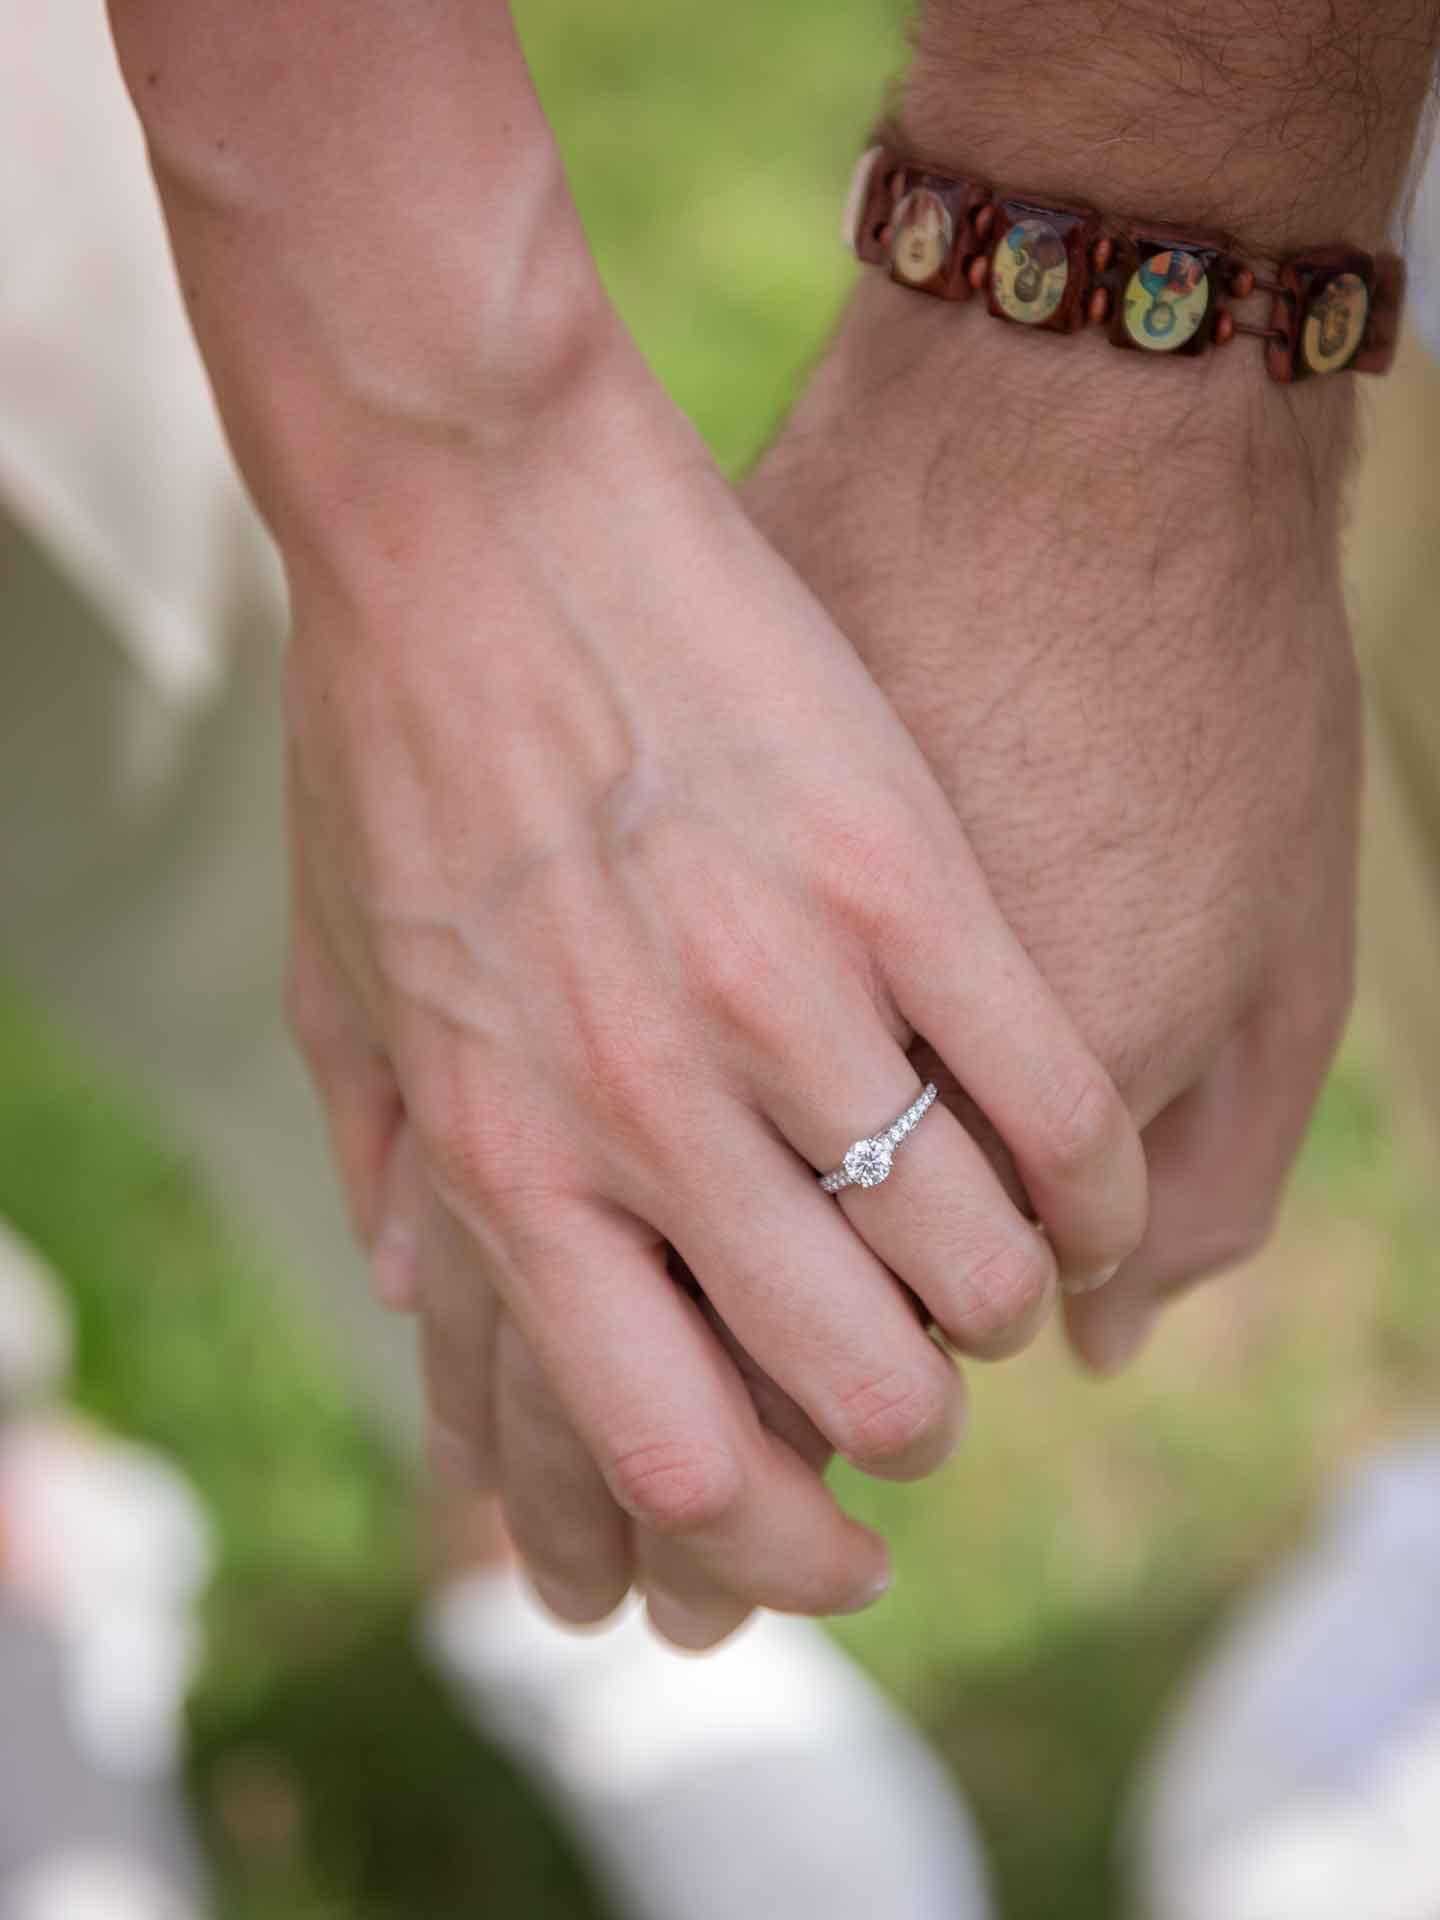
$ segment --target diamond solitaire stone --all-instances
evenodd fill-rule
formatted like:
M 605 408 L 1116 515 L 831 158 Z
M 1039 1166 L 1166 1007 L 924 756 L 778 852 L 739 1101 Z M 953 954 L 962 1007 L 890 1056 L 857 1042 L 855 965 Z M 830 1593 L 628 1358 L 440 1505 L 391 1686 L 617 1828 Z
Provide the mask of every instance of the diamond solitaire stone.
M 841 1166 L 819 1177 L 819 1186 L 828 1194 L 836 1194 L 851 1186 L 869 1189 L 882 1184 L 889 1176 L 893 1167 L 895 1150 L 910 1134 L 937 1099 L 937 1087 L 929 1082 L 918 1097 L 881 1135 L 856 1140 L 848 1150 Z
M 883 1183 L 891 1173 L 894 1162 L 893 1148 L 883 1139 L 871 1138 L 858 1141 L 847 1151 L 843 1165 L 850 1184 L 869 1189 Z

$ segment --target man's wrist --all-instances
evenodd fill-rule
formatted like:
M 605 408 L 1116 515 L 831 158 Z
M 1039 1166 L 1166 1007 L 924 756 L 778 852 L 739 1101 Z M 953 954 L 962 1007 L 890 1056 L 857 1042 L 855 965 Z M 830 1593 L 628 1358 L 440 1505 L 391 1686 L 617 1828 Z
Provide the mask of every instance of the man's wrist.
M 1260 600 L 1281 580 L 1318 595 L 1336 592 L 1341 485 L 1353 434 L 1353 383 L 1310 383 L 1300 396 L 1267 380 L 1260 360 L 1240 353 L 1216 353 L 1181 371 L 1115 351 L 1097 335 L 1061 342 L 991 319 L 976 301 L 959 307 L 919 298 L 876 273 L 859 283 L 831 348 L 759 478 L 756 497 L 772 506 L 792 460 L 834 459 L 838 469 L 910 476 L 919 484 L 913 511 L 923 519 L 946 502 L 945 538 L 977 553 L 1019 541 L 1042 571 L 1054 572 L 1058 606 L 1074 588 L 1087 607 L 1106 602 L 1103 586 L 1151 566 L 1155 580 L 1185 578 L 1184 607 L 1212 592 Z M 955 615 L 986 623 L 980 603 Z M 1167 621 L 1184 618 L 1169 599 Z
M 1018 472 L 1034 475 L 1075 459 L 1097 476 L 1115 461 L 1150 465 L 1162 437 L 1170 447 L 1167 470 L 1197 489 L 1256 455 L 1272 439 L 1292 445 L 1303 463 L 1325 472 L 1343 467 L 1353 436 L 1354 382 L 1313 380 L 1297 391 L 1269 380 L 1262 355 L 1238 343 L 1178 367 L 1152 356 L 1115 352 L 1102 328 L 1088 328 L 1064 339 L 992 317 L 981 297 L 959 305 L 920 297 L 881 272 L 867 271 L 857 285 L 820 377 L 846 382 L 856 393 L 892 384 L 898 399 L 926 394 L 937 429 L 963 435 L 973 457 L 998 451 L 1006 420 L 1014 423 L 1014 444 L 1030 436 L 1035 456 L 1015 463 Z
M 895 124 L 916 154 L 1007 187 L 1097 205 L 1114 214 L 1228 230 L 1259 253 L 1284 253 L 1330 240 L 1380 247 L 1401 194 L 1432 77 L 1434 49 L 1406 0 L 1339 0 L 1342 20 L 1329 0 L 1301 0 L 1258 17 L 1246 0 L 1138 0 L 1103 17 L 1075 0 L 1043 0 L 1017 8 L 1002 0 L 926 0 Z

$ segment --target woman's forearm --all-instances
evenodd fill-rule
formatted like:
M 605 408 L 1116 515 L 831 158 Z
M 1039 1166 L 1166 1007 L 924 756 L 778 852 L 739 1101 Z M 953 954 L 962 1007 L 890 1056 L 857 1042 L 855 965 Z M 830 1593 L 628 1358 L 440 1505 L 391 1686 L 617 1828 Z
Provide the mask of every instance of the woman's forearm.
M 613 328 L 504 0 L 246 0 L 109 0 L 124 75 L 145 129 L 189 309 L 240 461 L 271 523 L 332 510 L 356 471 L 386 447 L 472 439 L 479 449 L 521 434 Z

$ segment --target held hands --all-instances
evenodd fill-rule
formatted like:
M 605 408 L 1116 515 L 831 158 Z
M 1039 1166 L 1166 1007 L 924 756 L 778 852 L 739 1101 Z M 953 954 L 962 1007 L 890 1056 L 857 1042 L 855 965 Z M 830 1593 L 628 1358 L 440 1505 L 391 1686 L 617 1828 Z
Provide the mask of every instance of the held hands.
M 1146 1123 L 1156 1200 L 1151 1230 L 1110 1288 L 1067 1300 L 1072 1339 L 1092 1365 L 1121 1364 L 1168 1292 L 1241 1257 L 1261 1241 L 1348 1007 L 1357 754 L 1355 687 L 1335 577 L 1335 493 L 1349 425 L 1327 398 L 1303 421 L 1259 410 L 1243 386 L 1217 394 L 1219 430 L 1184 466 L 1110 501 L 1090 486 L 1088 427 L 1100 428 L 1105 392 L 1035 394 L 1035 408 L 1077 406 L 1069 434 L 1051 431 L 1045 462 L 1015 463 L 1024 420 L 1009 403 L 958 446 L 936 422 L 925 395 L 955 374 L 953 338 L 926 332 L 927 310 L 902 303 L 908 330 L 883 329 L 898 362 L 887 366 L 866 290 L 801 413 L 748 489 L 756 518 L 835 609 L 959 809 L 1003 904 Z M 820 1609 L 864 1600 L 881 1569 L 873 1543 L 856 1540 L 812 1480 L 808 1503 L 795 1490 L 824 1465 L 831 1441 L 880 1471 L 922 1471 L 936 1422 L 870 1388 L 871 1445 L 857 1444 L 814 1397 L 797 1406 L 736 1341 L 711 1300 L 696 1306 L 661 1277 L 661 1240 L 642 1235 L 657 1295 L 724 1381 L 729 1441 L 744 1435 L 740 1475 L 713 1509 L 663 1504 L 685 1478 L 637 1487 L 598 1440 L 581 1439 L 543 1343 L 513 1311 L 499 1271 L 429 1190 L 419 1159 L 396 1151 L 384 1218 L 427 1223 L 379 1252 L 377 1271 L 419 1304 L 440 1426 L 474 1485 L 501 1489 L 518 1542 L 548 1600 L 569 1618 L 595 1619 L 637 1579 L 663 1632 L 691 1647 L 722 1637 L 755 1601 Z M 1049 1294 L 1048 1278 L 1014 1291 L 1010 1311 L 943 1312 L 922 1283 L 926 1265 L 877 1249 L 963 1347 L 999 1353 L 1022 1339 Z M 397 1140 L 398 1092 L 362 1021 L 349 1042 L 351 1083 L 373 1073 L 372 1099 L 331 1102 L 391 1118 L 363 1123 L 358 1190 Z M 976 1083 L 962 1063 L 947 1092 L 1015 1189 L 1033 1182 L 956 1082 Z M 810 1515 L 814 1532 L 765 1532 L 760 1505 L 781 1484 Z M 825 1583 L 815 1545 L 822 1534 L 867 1571 L 847 1597 Z M 870 1233 L 865 1207 L 907 1193 L 916 1151 L 937 1115 L 905 1146 L 906 1180 L 841 1202 Z M 821 1141 L 806 1135 L 811 1165 L 835 1162 L 855 1108 Z M 972 342 L 974 393 L 1001 393 Z M 882 1018 L 897 1044 L 911 1024 L 892 1006 Z M 875 1408 L 904 1446 L 876 1445 Z M 777 1289 L 770 1301 L 793 1327 L 798 1303 Z M 770 1559 L 736 1554 L 739 1539 L 766 1541 Z M 345 1004 L 344 988 L 310 996 L 330 1010 Z M 811 1286 L 798 1251 L 789 1288 Z M 1248 510 L 1251 489 L 1274 504 L 1262 517 Z M 632 1315 L 619 1337 L 638 1341 L 646 1323 Z M 989 597 L 993 618 L 956 617 Z M 316 1059 L 346 1050 L 317 1037 Z M 776 1053 L 806 1040 L 774 1033 Z
M 295 1022 L 319 1082 L 362 1233 L 383 1233 L 386 1215 L 418 1236 L 413 1269 L 440 1445 L 483 1486 L 503 1484 L 515 1529 L 556 1605 L 578 1618 L 603 1615 L 638 1575 L 685 1640 L 710 1638 L 754 1604 L 818 1613 L 866 1603 L 885 1573 L 881 1545 L 841 1515 L 813 1469 L 830 1446 L 869 1470 L 902 1478 L 932 1469 L 954 1445 L 961 1389 L 903 1288 L 961 1352 L 1012 1352 L 1039 1326 L 1061 1275 L 1084 1285 L 1129 1255 L 1145 1226 L 1144 1162 L 1128 1111 L 997 909 L 946 796 L 843 636 L 756 532 L 626 343 L 617 341 L 540 421 L 518 459 L 427 447 L 374 503 L 364 531 L 288 557 L 296 618 L 291 687 Z M 861 1132 L 887 1124 L 919 1090 L 906 1049 L 919 1032 L 1005 1144 L 1045 1235 L 1012 1199 L 955 1115 L 936 1107 L 899 1151 L 897 1179 L 830 1199 L 815 1181 Z M 703 1308 L 666 1271 L 671 1248 L 697 1280 Z M 415 1144 L 396 1155 L 402 1114 Z
M 357 1221 L 391 1290 L 419 1305 L 440 1449 L 480 1485 L 497 1485 L 556 1605 L 594 1618 L 638 1575 L 663 1627 L 697 1644 L 753 1602 L 814 1611 L 862 1603 L 884 1571 L 880 1544 L 840 1516 L 814 1471 L 830 1445 L 877 1472 L 918 1474 L 945 1456 L 958 1423 L 959 1383 L 913 1306 L 966 1352 L 1013 1351 L 1043 1317 L 1060 1275 L 1079 1287 L 1127 1261 L 1119 1280 L 1067 1304 L 1076 1344 L 1097 1364 L 1117 1362 L 1164 1290 L 1247 1245 L 1266 1220 L 1348 996 L 1356 703 L 1333 573 L 1340 394 L 1249 395 L 1237 362 L 1185 379 L 995 335 L 873 283 L 752 497 L 757 533 L 647 374 L 605 303 L 504 6 L 435 5 L 420 35 L 404 9 L 111 0 L 117 42 L 144 125 L 194 323 L 240 463 L 286 555 L 296 620 L 291 689 L 295 1017 L 329 1114 Z M 813 1176 L 911 1101 L 937 1058 L 956 1110 L 926 1116 L 886 1186 L 829 1199 Z M 1158 1199 L 1148 1231 L 1142 1150 L 1115 1081 L 1149 1130 Z
M 1338 579 L 1339 495 L 1351 430 L 1348 382 L 1275 390 L 1252 362 L 1218 356 L 1185 372 L 1079 342 L 1060 351 L 972 312 L 957 316 L 873 279 L 861 287 L 821 373 L 746 491 L 755 520 L 820 595 L 910 729 L 954 804 L 999 903 L 1144 1126 L 1153 1204 L 1145 1242 L 1108 1288 L 1064 1303 L 1072 1343 L 1090 1364 L 1108 1371 L 1135 1352 L 1163 1300 L 1200 1277 L 1237 1263 L 1262 1244 L 1350 1007 L 1361 707 Z

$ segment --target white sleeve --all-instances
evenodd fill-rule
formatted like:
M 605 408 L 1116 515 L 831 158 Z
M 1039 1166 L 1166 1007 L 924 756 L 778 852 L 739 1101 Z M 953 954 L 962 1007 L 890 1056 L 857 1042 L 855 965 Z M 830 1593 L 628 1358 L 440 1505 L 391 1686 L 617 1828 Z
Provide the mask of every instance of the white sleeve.
M 264 591 L 276 591 L 274 568 L 232 465 L 181 303 L 139 127 L 123 87 L 101 0 L 0 0 L 4 58 L 0 65 L 0 499 L 86 596 L 163 692 L 179 700 L 204 696 L 218 676 L 222 608 L 235 591 L 237 566 L 264 573 Z

